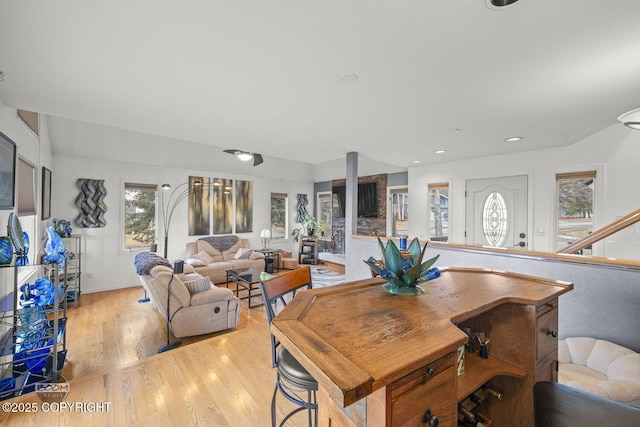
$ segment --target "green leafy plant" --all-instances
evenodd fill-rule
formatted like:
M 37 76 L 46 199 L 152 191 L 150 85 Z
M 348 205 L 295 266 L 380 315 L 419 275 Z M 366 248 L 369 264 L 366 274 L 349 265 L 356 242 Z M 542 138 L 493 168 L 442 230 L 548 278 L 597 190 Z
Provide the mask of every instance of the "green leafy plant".
M 378 244 L 380 252 L 381 260 L 379 261 L 372 257 L 364 262 L 374 271 L 387 281 L 385 288 L 388 292 L 402 294 L 410 294 L 421 293 L 421 289 L 418 285 L 423 282 L 439 277 L 440 273 L 439 269 L 432 267 L 440 256 L 438 255 L 422 263 L 427 244 L 421 248 L 419 240 L 414 238 L 404 256 L 392 240 L 387 241 L 386 248 L 378 236 Z
M 326 228 L 324 224 L 318 221 L 312 214 L 306 213 L 303 217 L 301 223 L 301 227 L 297 228 L 292 231 L 292 235 L 295 241 L 298 241 L 300 236 L 304 236 L 305 231 L 308 235 L 317 236 L 322 236 L 326 232 Z

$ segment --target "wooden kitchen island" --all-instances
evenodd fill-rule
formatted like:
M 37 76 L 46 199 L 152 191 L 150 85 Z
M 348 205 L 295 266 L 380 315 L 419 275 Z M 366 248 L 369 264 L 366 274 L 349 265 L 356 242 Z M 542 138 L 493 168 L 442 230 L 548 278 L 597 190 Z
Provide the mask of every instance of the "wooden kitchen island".
M 503 393 L 503 400 L 487 398 L 477 409 L 497 426 L 533 426 L 533 384 L 540 380 L 556 380 L 558 297 L 574 288 L 571 283 L 491 270 L 454 268 L 443 268 L 441 277 L 423 284 L 426 293 L 418 296 L 399 296 L 384 292 L 381 278 L 368 279 L 337 286 L 301 292 L 277 315 L 272 324 L 273 333 L 319 382 L 318 398 L 320 426 L 329 426 L 367 426 L 422 426 L 425 412 L 437 417 L 440 427 L 457 426 L 458 405 L 488 382 Z M 457 376 L 456 351 L 468 341 L 462 327 L 483 332 L 489 339 L 487 360 L 479 358 L 476 353 L 466 353 L 466 373 Z

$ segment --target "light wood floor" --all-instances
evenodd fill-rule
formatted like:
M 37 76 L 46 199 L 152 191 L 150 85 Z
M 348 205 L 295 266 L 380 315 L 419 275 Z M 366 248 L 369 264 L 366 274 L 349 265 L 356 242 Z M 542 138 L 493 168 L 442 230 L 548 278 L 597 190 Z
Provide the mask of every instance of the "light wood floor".
M 70 393 L 63 402 L 77 405 L 73 410 L 66 408 L 56 412 L 43 412 L 46 408 L 35 392 L 3 402 L 36 404 L 39 411 L 35 413 L 9 413 L 0 410 L 0 425 L 18 426 L 186 426 L 269 426 L 271 398 L 275 381 L 275 372 L 271 365 L 269 333 L 264 307 L 248 309 L 246 300 L 242 301 L 240 323 L 236 329 L 219 333 L 183 339 L 179 348 L 157 355 L 158 349 L 166 344 L 166 327 L 161 317 L 149 303 L 141 304 L 136 301 L 145 295 L 141 287 L 82 295 L 77 309 L 69 309 L 67 343 L 68 353 L 63 375 L 69 381 Z M 306 414 L 302 413 L 293 417 L 288 426 L 307 426 Z M 292 407 L 281 397 L 278 401 L 279 419 Z M 89 403 L 102 404 L 108 402 L 109 411 L 91 412 Z

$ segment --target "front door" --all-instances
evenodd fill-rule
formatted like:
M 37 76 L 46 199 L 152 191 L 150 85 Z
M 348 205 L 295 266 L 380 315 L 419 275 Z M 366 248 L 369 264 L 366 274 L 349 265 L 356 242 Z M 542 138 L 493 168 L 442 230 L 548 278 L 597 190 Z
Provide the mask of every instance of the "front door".
M 528 216 L 527 195 L 528 179 L 527 175 L 507 177 L 467 180 L 466 185 L 466 244 L 494 247 L 527 249 L 528 244 Z

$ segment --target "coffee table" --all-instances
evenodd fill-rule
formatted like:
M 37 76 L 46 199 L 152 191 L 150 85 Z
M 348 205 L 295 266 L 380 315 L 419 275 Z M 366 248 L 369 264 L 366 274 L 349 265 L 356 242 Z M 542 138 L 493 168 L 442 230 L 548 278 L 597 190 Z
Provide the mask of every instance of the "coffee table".
M 258 297 L 262 300 L 261 295 L 253 293 L 251 291 L 259 290 L 258 283 L 262 281 L 267 280 L 273 276 L 255 268 L 250 267 L 246 268 L 239 268 L 230 270 L 226 270 L 226 286 L 229 287 L 230 280 L 236 283 L 236 297 L 243 299 L 248 299 L 248 307 L 251 308 L 262 306 L 262 303 L 251 305 L 251 297 Z M 247 296 L 241 297 L 238 295 L 241 287 L 247 291 Z

